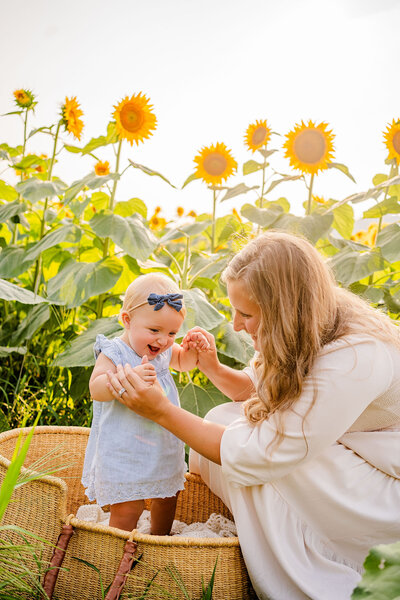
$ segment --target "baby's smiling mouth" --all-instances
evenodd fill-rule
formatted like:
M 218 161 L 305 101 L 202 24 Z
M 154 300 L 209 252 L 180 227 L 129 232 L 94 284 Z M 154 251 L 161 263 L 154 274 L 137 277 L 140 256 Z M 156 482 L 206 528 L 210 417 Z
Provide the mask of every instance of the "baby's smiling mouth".
M 150 346 L 152 345 L 148 344 L 148 348 L 149 348 L 151 354 L 155 355 L 156 354 L 160 351 L 160 348 L 158 347 Z

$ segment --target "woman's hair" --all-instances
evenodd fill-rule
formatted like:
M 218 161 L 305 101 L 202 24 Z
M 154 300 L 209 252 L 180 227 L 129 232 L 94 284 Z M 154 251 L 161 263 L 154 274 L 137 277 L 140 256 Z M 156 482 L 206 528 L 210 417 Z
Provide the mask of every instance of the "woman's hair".
M 257 335 L 259 343 L 259 353 L 254 362 L 257 375 L 256 395 L 245 403 L 245 413 L 250 422 L 256 423 L 265 419 L 275 412 L 289 409 L 301 394 L 304 380 L 310 371 L 319 352 L 324 345 L 352 333 L 373 333 L 374 337 L 391 342 L 400 347 L 400 331 L 389 317 L 371 307 L 362 299 L 337 285 L 331 272 L 318 251 L 305 239 L 284 232 L 270 231 L 249 242 L 231 261 L 223 272 L 223 281 L 243 281 L 250 298 L 260 307 L 261 316 Z M 279 428 L 278 437 L 282 438 L 283 429 Z
M 169 294 L 178 294 L 182 292 L 173 280 L 162 274 L 158 273 L 149 273 L 138 277 L 129 285 L 126 291 L 121 312 L 129 312 L 134 308 L 146 304 L 148 298 L 151 293 L 155 293 L 160 295 Z M 186 308 L 182 298 L 182 308 L 179 312 L 185 319 L 186 313 Z

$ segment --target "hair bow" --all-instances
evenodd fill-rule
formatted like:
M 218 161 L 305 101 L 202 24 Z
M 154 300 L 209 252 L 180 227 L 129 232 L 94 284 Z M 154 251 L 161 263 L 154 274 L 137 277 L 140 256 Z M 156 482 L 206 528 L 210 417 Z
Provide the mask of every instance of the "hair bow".
M 163 295 L 159 295 L 151 292 L 147 300 L 150 305 L 155 305 L 153 310 L 157 311 L 161 309 L 166 303 L 173 308 L 178 312 L 182 309 L 182 303 L 181 299 L 183 298 L 183 294 L 173 293 Z

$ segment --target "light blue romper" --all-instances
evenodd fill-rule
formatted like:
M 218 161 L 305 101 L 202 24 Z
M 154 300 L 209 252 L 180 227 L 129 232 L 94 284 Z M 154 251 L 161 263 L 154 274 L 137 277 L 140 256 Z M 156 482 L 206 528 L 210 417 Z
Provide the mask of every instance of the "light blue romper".
M 184 488 L 184 474 L 187 469 L 184 454 L 184 443 L 165 429 L 152 421 L 138 415 L 116 400 L 105 402 L 93 400 L 93 419 L 85 457 L 82 480 L 89 501 L 96 500 L 100 506 L 128 501 L 150 498 L 160 498 L 171 497 Z M 98 335 L 94 347 L 95 358 L 102 352 L 115 364 L 130 364 L 133 368 L 141 363 L 141 358 L 124 342 L 117 337 L 109 341 L 104 335 Z M 179 406 L 179 396 L 169 368 L 172 352 L 172 347 L 165 352 L 155 357 L 151 362 L 155 367 L 158 380 L 172 404 Z

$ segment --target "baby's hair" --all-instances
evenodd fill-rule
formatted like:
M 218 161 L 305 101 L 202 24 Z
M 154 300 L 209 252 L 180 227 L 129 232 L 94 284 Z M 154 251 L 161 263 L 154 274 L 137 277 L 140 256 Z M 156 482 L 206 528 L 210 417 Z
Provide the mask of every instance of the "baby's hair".
M 147 299 L 151 293 L 162 294 L 172 294 L 181 293 L 181 291 L 173 280 L 162 274 L 158 273 L 149 273 L 138 277 L 129 285 L 126 291 L 121 312 L 129 312 L 138 307 L 147 304 Z M 184 319 L 186 315 L 186 309 L 182 298 L 182 309 L 179 311 Z

